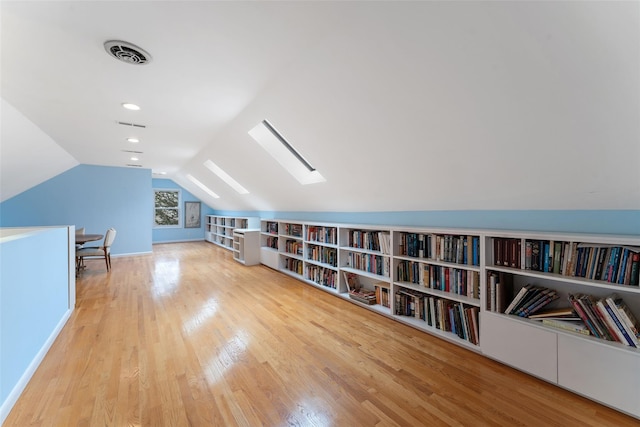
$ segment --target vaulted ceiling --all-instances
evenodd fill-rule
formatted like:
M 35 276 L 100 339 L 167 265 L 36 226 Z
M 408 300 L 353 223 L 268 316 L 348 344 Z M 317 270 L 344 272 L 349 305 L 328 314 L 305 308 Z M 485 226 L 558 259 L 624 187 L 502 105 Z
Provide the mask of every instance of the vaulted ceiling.
M 383 2 L 43 1 L 1 1 L 1 64 L 2 128 L 3 200 L 76 163 L 152 169 L 154 176 L 172 178 L 214 208 L 246 210 L 334 210 L 527 209 L 640 209 L 640 7 L 638 2 Z M 326 182 L 302 186 L 246 133 L 263 119 L 269 120 L 326 178 Z M 126 64 L 109 56 L 102 45 L 107 40 L 125 40 L 151 53 L 152 61 L 145 65 Z M 203 166 L 210 159 L 250 191 L 240 196 Z M 59 147 L 62 154 L 42 157 L 28 143 L 40 138 Z M 187 179 L 190 174 L 221 196 L 215 200 Z M 140 112 L 122 109 L 124 101 L 140 105 Z M 22 119 L 32 123 L 31 132 L 22 130 Z M 128 136 L 140 139 L 136 145 L 125 141 Z M 121 125 L 117 122 L 140 124 L 146 128 Z

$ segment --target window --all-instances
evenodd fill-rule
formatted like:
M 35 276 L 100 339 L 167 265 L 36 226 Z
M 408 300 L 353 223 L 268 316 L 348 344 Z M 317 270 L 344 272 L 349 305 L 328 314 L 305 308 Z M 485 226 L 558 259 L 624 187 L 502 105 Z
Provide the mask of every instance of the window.
M 156 189 L 154 192 L 154 227 L 180 227 L 180 222 L 181 212 L 180 208 L 181 204 L 180 201 L 181 197 L 180 190 L 166 189 L 168 190 Z

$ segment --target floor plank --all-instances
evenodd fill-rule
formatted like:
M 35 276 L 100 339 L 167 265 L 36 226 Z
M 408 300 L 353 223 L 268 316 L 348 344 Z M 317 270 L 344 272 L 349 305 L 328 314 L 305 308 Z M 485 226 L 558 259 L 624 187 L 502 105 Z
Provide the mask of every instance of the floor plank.
M 230 252 L 205 242 L 154 245 L 153 255 L 113 258 L 112 273 L 106 273 L 103 264 L 89 260 L 77 283 L 77 307 L 3 425 L 16 426 L 417 426 L 461 425 L 485 426 L 637 426 L 640 421 L 333 296 L 263 266 L 245 267 L 233 261 Z

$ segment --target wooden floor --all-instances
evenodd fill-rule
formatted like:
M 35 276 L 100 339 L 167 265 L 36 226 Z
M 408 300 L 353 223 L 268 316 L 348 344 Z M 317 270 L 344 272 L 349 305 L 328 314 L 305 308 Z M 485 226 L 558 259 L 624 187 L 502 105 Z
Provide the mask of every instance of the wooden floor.
M 113 271 L 107 275 L 103 261 L 87 261 L 88 268 L 77 281 L 77 308 L 3 425 L 7 426 L 361 426 L 516 425 L 535 426 L 638 426 L 637 420 L 362 308 L 262 266 L 244 267 L 233 261 L 230 252 L 205 242 L 155 245 L 153 255 L 113 258 Z

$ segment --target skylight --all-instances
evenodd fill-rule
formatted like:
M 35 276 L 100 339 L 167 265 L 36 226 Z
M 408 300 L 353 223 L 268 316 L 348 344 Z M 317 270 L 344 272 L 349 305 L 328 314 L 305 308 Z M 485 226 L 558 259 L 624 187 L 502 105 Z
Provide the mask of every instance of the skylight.
M 227 184 L 240 194 L 247 194 L 250 192 L 242 186 L 223 170 L 218 166 L 210 160 L 208 160 L 203 164 Z
M 305 185 L 315 183 L 324 182 L 327 180 L 290 144 L 284 138 L 267 120 L 263 121 L 247 133 L 254 139 L 291 174 L 302 184 Z
M 218 195 L 201 182 L 193 176 L 191 174 L 187 174 L 186 177 L 204 191 L 208 194 L 212 196 L 214 198 L 219 198 L 220 196 Z

